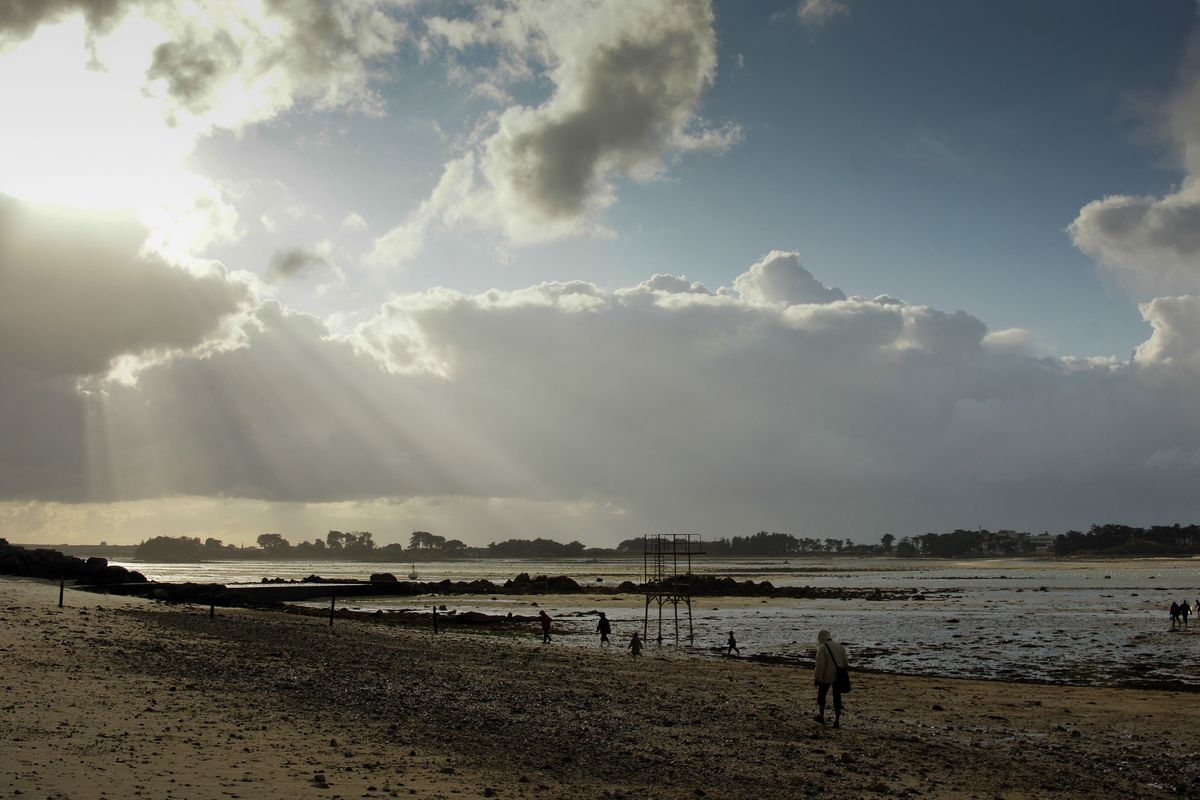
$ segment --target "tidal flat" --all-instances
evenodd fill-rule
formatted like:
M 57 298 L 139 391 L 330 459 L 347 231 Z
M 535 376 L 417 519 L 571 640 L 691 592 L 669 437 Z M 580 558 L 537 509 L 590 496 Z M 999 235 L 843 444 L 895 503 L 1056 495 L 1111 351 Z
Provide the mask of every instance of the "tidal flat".
M 0 735 L 7 742 L 0 780 L 13 793 L 75 797 L 690 797 L 1179 797 L 1200 793 L 1200 760 L 1188 732 L 1200 721 L 1200 694 L 1186 691 L 1083 687 L 858 672 L 841 730 L 815 724 L 810 674 L 796 665 L 688 656 L 665 647 L 633 660 L 624 650 L 541 644 L 537 638 L 455 631 L 435 637 L 426 629 L 339 619 L 332 629 L 320 618 L 230 608 L 209 619 L 207 609 L 67 591 L 65 608 L 57 608 L 57 583 L 0 579 L 0 650 L 5 696 Z

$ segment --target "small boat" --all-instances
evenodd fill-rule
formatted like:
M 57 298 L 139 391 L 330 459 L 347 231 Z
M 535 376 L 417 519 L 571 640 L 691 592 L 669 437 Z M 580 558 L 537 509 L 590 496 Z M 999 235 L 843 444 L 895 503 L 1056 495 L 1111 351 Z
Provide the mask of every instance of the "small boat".
M 408 580 L 417 580 L 419 577 L 415 567 L 415 561 L 412 566 L 412 569 L 408 575 Z

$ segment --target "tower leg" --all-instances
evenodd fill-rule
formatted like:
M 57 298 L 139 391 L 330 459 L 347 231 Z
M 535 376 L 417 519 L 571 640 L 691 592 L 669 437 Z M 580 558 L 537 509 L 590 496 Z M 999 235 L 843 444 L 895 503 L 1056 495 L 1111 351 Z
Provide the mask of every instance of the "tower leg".
M 679 628 L 678 605 L 678 598 L 673 599 L 675 644 L 678 649 L 679 644 Z
M 657 643 L 660 647 L 662 643 L 662 610 L 663 600 L 660 596 L 658 599 L 658 626 Z
M 686 598 L 688 617 L 689 639 L 689 646 L 691 646 L 694 642 L 693 620 L 690 596 Z

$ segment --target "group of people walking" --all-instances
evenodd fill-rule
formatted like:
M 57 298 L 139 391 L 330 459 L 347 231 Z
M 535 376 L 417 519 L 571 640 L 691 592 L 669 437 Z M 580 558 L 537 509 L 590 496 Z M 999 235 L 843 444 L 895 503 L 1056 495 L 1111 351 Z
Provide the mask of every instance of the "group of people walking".
M 1188 624 L 1188 617 L 1195 611 L 1200 611 L 1200 599 L 1197 600 L 1195 605 L 1189 605 L 1186 599 L 1178 603 L 1172 602 L 1169 612 L 1172 630 L 1179 628 L 1187 628 Z
M 813 719 L 822 725 L 826 723 L 825 712 L 829 695 L 832 693 L 833 727 L 838 728 L 844 708 L 842 696 L 851 690 L 848 668 L 849 657 L 845 645 L 833 639 L 829 631 L 821 630 L 818 634 L 815 654 L 814 685 L 816 689 L 817 713 Z M 604 612 L 600 612 L 596 630 L 599 635 L 601 647 L 610 646 L 611 623 Z M 544 643 L 550 642 L 552 619 L 544 610 L 539 610 L 539 621 Z M 638 633 L 634 630 L 628 646 L 632 657 L 640 656 L 643 645 Z M 726 654 L 731 656 L 735 651 L 740 655 L 734 632 L 730 630 L 727 641 Z M 1172 609 L 1173 620 L 1177 610 L 1174 603 Z

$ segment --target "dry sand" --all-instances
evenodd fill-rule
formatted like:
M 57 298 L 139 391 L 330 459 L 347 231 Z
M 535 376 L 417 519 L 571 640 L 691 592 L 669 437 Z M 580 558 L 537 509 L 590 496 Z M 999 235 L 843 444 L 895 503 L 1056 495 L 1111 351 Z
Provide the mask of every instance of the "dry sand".
M 540 644 L 531 629 L 528 639 L 457 631 L 434 638 L 425 630 L 339 619 L 332 630 L 319 618 L 223 609 L 210 621 L 207 610 L 67 591 L 65 609 L 57 609 L 57 583 L 2 579 L 0 585 L 0 796 L 89 798 L 642 797 L 682 798 L 1041 797 L 1115 798 L 1200 796 L 1200 761 L 1196 744 L 1200 694 L 1064 687 L 857 673 L 842 730 L 815 724 L 809 673 L 793 667 L 655 653 L 633 660 L 616 646 L 609 652 Z

